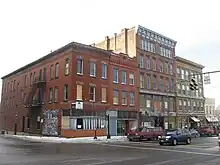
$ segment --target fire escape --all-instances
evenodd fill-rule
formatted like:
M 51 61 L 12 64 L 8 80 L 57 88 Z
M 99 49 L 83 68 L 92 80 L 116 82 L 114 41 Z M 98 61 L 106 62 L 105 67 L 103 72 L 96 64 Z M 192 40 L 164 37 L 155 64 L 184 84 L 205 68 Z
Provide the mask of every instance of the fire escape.
M 35 78 L 31 87 L 30 91 L 27 96 L 25 103 L 25 107 L 27 108 L 36 107 L 40 107 L 44 104 L 44 100 L 43 95 L 44 97 L 45 86 L 46 82 L 45 79 L 42 78 L 42 76 Z

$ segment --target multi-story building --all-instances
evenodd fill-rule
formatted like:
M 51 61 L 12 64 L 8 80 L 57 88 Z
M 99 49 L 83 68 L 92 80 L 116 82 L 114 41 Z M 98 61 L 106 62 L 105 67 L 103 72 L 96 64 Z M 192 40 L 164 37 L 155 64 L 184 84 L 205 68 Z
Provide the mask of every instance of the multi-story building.
M 176 41 L 169 38 L 158 33 L 141 26 L 128 29 L 123 29 L 119 35 L 115 33 L 113 37 L 106 37 L 104 41 L 92 45 L 94 46 L 108 50 L 112 50 L 115 52 L 120 52 L 128 54 L 131 57 L 136 57 L 136 63 L 139 69 L 139 73 L 137 76 L 140 82 L 139 85 L 139 98 L 140 108 L 142 115 L 143 124 L 150 125 L 158 125 L 166 128 L 169 127 L 175 127 L 176 118 L 175 107 L 175 73 L 175 51 Z
M 204 67 L 204 66 L 201 65 L 183 58 L 176 56 L 176 64 L 177 68 L 176 75 L 176 90 L 177 94 L 176 101 L 176 106 L 178 118 L 177 122 L 179 127 L 182 127 L 186 125 L 194 127 L 200 125 L 197 123 L 204 124 L 205 120 L 205 116 L 204 101 L 205 103 L 204 95 L 203 82 L 202 71 Z M 189 86 L 190 81 L 193 77 L 194 78 L 198 85 L 198 90 L 190 90 L 190 84 Z
M 207 124 L 211 125 L 213 124 L 217 124 L 219 122 L 218 118 L 216 114 L 215 105 L 215 98 L 207 98 L 206 96 L 205 101 L 205 114 L 207 122 Z
M 59 135 L 67 137 L 86 136 L 93 136 L 95 129 L 98 136 L 106 134 L 105 125 L 106 121 L 106 111 L 110 116 L 110 132 L 117 135 L 117 124 L 118 120 L 123 120 L 125 124 L 121 126 L 129 130 L 129 121 L 133 121 L 137 120 L 137 109 L 135 104 L 137 93 L 136 82 L 135 78 L 127 80 L 135 82 L 132 84 L 123 84 L 123 87 L 119 85 L 113 85 L 114 77 L 112 76 L 114 72 L 113 68 L 123 70 L 128 74 L 136 75 L 137 68 L 132 66 L 136 64 L 136 60 L 132 59 L 125 55 L 121 55 L 83 44 L 73 42 L 9 74 L 3 77 L 1 104 L 1 128 L 12 132 L 16 127 L 18 132 L 41 133 L 45 135 Z M 122 99 L 122 91 L 127 92 L 127 104 L 125 105 L 119 101 L 117 105 L 111 105 L 116 98 L 114 89 L 118 89 L 118 99 Z M 134 112 L 123 116 L 121 111 L 130 112 Z M 121 73 L 117 75 L 120 83 L 122 77 Z

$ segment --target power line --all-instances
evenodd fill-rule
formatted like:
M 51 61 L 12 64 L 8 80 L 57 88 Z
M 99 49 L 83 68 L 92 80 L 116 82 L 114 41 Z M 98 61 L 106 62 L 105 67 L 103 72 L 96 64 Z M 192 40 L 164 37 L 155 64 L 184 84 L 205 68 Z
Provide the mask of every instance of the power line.
M 194 74 L 189 75 L 189 76 L 202 75 L 214 73 L 219 73 L 220 71 L 220 70 L 216 70 L 218 71 L 213 71 L 200 73 Z

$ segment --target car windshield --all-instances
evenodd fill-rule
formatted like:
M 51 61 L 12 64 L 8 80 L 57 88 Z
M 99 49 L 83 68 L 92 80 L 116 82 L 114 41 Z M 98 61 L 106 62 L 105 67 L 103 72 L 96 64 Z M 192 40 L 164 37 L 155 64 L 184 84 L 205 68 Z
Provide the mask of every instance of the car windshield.
M 142 128 L 138 128 L 134 131 L 138 132 L 141 132 L 143 130 L 143 126 Z
M 168 136 L 171 135 L 176 134 L 176 130 L 174 131 L 169 131 L 165 134 Z

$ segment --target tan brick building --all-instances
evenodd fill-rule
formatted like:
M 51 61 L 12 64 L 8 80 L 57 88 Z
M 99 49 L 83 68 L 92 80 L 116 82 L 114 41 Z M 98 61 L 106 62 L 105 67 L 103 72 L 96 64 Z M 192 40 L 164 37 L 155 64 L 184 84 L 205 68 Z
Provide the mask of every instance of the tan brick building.
M 94 46 L 108 50 L 111 50 L 115 52 L 120 52 L 128 54 L 131 57 L 136 57 L 136 67 L 139 68 L 139 72 L 137 76 L 139 80 L 139 95 L 140 113 L 141 111 L 140 117 L 142 117 L 142 125 L 157 125 L 162 126 L 166 128 L 171 127 L 169 128 L 175 127 L 176 120 L 175 103 L 175 80 L 176 82 L 175 73 L 176 69 L 175 62 L 175 51 L 176 41 L 144 27 L 142 26 L 139 26 L 128 29 L 122 29 L 119 34 L 115 33 L 112 37 L 107 36 L 104 41 L 92 45 Z
M 176 100 L 176 104 L 178 119 L 178 126 L 181 127 L 185 125 L 189 125 L 193 127 L 204 123 L 205 121 L 205 116 L 204 101 L 205 103 L 204 94 L 203 82 L 202 71 L 204 67 L 204 66 L 188 60 L 181 57 L 176 56 L 176 63 L 177 67 L 176 76 L 176 89 L 177 95 Z M 195 91 L 191 91 L 189 87 L 190 79 L 192 78 L 194 77 L 198 84 L 198 90 Z M 194 74 L 196 75 L 194 76 L 190 76 Z

